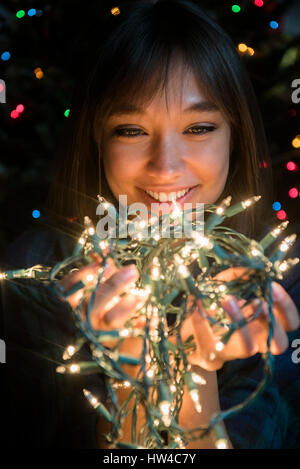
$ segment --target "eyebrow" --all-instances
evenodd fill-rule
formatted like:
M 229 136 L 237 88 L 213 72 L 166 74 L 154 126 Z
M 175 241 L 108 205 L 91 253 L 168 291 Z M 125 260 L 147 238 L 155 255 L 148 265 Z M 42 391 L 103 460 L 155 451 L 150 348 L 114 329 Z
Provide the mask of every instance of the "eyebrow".
M 144 109 L 134 105 L 134 104 L 127 103 L 125 104 L 120 104 L 119 106 L 112 110 L 110 116 L 126 115 L 131 114 L 146 114 Z M 215 112 L 220 109 L 213 103 L 206 101 L 202 101 L 194 103 L 183 111 L 184 113 L 197 112 Z

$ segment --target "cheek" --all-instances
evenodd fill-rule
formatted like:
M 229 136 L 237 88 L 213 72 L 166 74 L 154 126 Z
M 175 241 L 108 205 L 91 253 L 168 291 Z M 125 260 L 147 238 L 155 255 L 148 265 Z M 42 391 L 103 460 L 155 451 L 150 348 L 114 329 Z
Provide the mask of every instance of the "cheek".
M 224 138 L 218 137 L 204 143 L 207 143 L 202 146 L 197 161 L 197 165 L 200 177 L 203 181 L 203 183 L 210 184 L 222 184 L 227 178 L 229 166 L 230 154 L 230 141 Z
M 118 186 L 128 183 L 135 175 L 137 171 L 137 162 L 132 153 L 119 147 L 118 146 L 118 150 L 112 146 L 106 149 L 103 153 L 103 161 L 105 172 L 108 182 Z

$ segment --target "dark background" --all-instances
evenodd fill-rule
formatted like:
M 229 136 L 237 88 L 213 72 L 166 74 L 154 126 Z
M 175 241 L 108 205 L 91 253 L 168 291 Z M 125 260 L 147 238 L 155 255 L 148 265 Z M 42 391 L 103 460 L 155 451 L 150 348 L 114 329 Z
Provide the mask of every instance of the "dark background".
M 90 16 L 100 15 L 116 6 L 122 7 L 122 1 L 105 0 L 97 1 L 43 1 L 12 0 L 0 2 L 0 78 L 6 82 L 6 102 L 0 105 L 0 258 L 9 243 L 23 231 L 43 220 L 43 207 L 53 172 L 53 159 L 66 120 L 65 111 L 69 109 L 75 76 L 81 65 L 81 58 L 85 52 L 80 45 L 80 33 L 89 20 Z M 243 43 L 254 49 L 254 54 L 240 53 L 250 75 L 260 104 L 272 158 L 276 193 L 274 201 L 279 201 L 290 222 L 289 231 L 300 233 L 299 208 L 299 197 L 291 198 L 288 191 L 293 187 L 300 189 L 300 171 L 289 171 L 286 167 L 287 162 L 292 161 L 300 166 L 300 149 L 293 146 L 292 141 L 300 132 L 299 118 L 300 105 L 292 102 L 292 81 L 300 77 L 300 55 L 299 48 L 300 26 L 300 2 L 287 0 L 266 0 L 260 8 L 253 1 L 201 0 L 197 2 L 206 9 L 230 35 L 236 45 Z M 266 217 L 276 226 L 279 222 L 276 211 L 271 207 Z M 14 120 L 10 114 L 20 104 L 24 104 L 24 111 Z M 5 61 L 1 58 L 4 51 L 10 51 L 11 58 Z M 240 12 L 234 13 L 231 8 L 235 3 L 241 7 Z M 42 217 L 35 219 L 32 215 L 33 210 L 39 210 Z M 25 17 L 17 18 L 16 14 L 20 9 L 25 11 Z M 270 28 L 270 21 L 277 21 L 279 26 L 275 29 Z M 30 17 L 27 12 L 33 7 L 38 12 Z M 44 75 L 37 79 L 36 72 L 39 66 Z

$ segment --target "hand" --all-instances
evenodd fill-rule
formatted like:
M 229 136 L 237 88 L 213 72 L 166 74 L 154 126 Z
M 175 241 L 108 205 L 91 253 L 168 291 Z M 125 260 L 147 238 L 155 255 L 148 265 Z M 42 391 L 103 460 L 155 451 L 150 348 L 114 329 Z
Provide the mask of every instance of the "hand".
M 137 281 L 139 277 L 138 270 L 134 264 L 128 265 L 118 269 L 115 265 L 112 259 L 108 259 L 99 287 L 96 293 L 93 307 L 91 312 L 90 319 L 92 327 L 96 330 L 104 330 L 119 329 L 123 328 L 127 320 L 135 316 L 137 310 L 143 306 L 145 299 L 128 292 L 132 283 Z M 72 273 L 59 282 L 64 291 L 68 290 L 78 282 L 83 281 L 87 286 L 91 286 L 97 277 L 99 266 L 100 268 L 100 258 L 96 258 L 95 262 Z M 83 293 L 83 288 L 67 298 L 72 308 L 76 308 L 81 300 Z M 141 318 L 135 320 L 134 326 L 140 328 Z M 127 291 L 127 294 L 122 297 L 118 296 Z M 85 302 L 86 307 L 90 295 L 89 295 Z
M 196 343 L 196 350 L 188 358 L 190 363 L 201 367 L 207 370 L 212 371 L 222 368 L 226 361 L 250 357 L 258 353 L 263 353 L 267 351 L 267 340 L 269 328 L 269 316 L 267 303 L 255 300 L 245 307 L 245 301 L 239 301 L 233 297 L 227 297 L 222 304 L 230 321 L 235 322 L 248 317 L 257 311 L 258 307 L 262 306 L 262 311 L 254 321 L 234 332 L 230 339 L 221 351 L 216 351 L 216 345 L 221 334 L 214 334 L 211 326 L 205 316 L 207 312 L 212 317 L 213 311 L 205 312 L 202 303 L 198 300 L 197 307 L 185 321 L 182 327 L 182 341 L 193 333 Z M 270 344 L 270 350 L 272 354 L 281 354 L 288 348 L 288 338 L 286 332 L 296 330 L 300 325 L 298 309 L 292 299 L 280 284 L 273 282 L 272 287 L 274 306 L 274 324 L 273 337 Z M 218 274 L 215 278 L 227 282 L 239 277 L 245 273 L 245 268 L 231 268 Z M 227 332 L 223 329 L 222 333 Z

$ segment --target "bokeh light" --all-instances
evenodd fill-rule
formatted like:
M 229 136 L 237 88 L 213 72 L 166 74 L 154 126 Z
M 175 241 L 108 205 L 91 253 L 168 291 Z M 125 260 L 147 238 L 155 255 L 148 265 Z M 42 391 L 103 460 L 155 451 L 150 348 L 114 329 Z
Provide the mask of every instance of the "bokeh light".
M 21 18 L 25 16 L 25 11 L 23 10 L 19 10 L 18 12 L 17 10 L 16 17 L 20 19 Z
M 294 187 L 290 189 L 289 192 L 289 197 L 292 198 L 297 198 L 299 194 L 299 192 L 297 188 Z
M 8 61 L 11 57 L 11 56 L 10 52 L 6 51 L 2 53 L 1 58 L 3 61 Z
M 277 29 L 279 26 L 278 22 L 274 21 L 271 21 L 270 23 L 270 27 L 273 29 Z
M 19 114 L 17 110 L 12 110 L 14 111 L 11 111 L 10 115 L 12 119 L 17 119 L 19 116 Z
M 273 210 L 275 211 L 279 211 L 281 208 L 281 203 L 277 201 L 273 203 L 272 206 Z
M 298 171 L 299 167 L 298 166 L 295 162 L 291 161 L 290 161 L 286 164 L 286 168 L 290 171 Z
M 36 219 L 40 217 L 40 211 L 38 210 L 33 210 L 32 213 L 32 217 Z
M 232 10 L 235 14 L 236 13 L 240 12 L 241 9 L 240 6 L 235 4 L 235 5 L 232 6 Z
M 24 105 L 23 104 L 19 104 L 16 108 L 16 110 L 18 113 L 22 113 L 24 110 Z
M 276 213 L 278 214 L 276 214 L 278 219 L 281 220 L 285 220 L 287 217 L 287 215 L 285 211 L 283 210 L 281 210 Z

